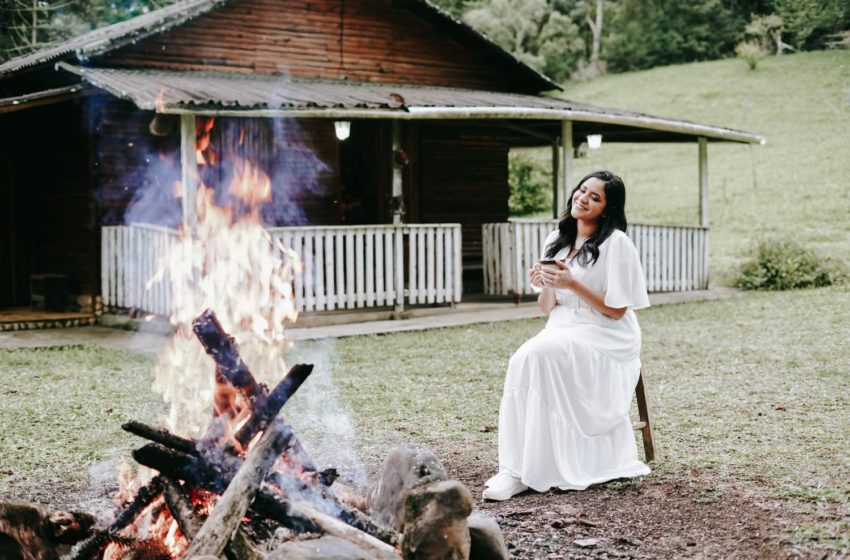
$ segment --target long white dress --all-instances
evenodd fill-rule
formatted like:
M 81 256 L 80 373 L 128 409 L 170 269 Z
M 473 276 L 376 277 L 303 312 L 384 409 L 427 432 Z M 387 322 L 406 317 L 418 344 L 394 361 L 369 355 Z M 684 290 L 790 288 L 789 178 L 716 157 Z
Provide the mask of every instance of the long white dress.
M 635 246 L 625 233 L 617 230 L 599 246 L 599 259 L 585 268 L 575 261 L 568 263 L 574 277 L 589 288 L 605 293 L 605 305 L 616 308 L 629 307 L 622 319 L 611 319 L 596 311 L 569 290 L 556 289 L 557 302 L 544 329 L 521 346 L 510 359 L 499 416 L 499 454 L 500 472 L 507 471 L 536 491 L 545 491 L 553 487 L 578 490 L 613 479 L 646 475 L 651 471 L 638 457 L 629 411 L 640 370 L 641 333 L 634 310 L 650 306 L 644 278 Z M 546 247 L 557 237 L 557 230 L 547 237 Z M 567 255 L 565 249 L 555 257 L 563 260 Z

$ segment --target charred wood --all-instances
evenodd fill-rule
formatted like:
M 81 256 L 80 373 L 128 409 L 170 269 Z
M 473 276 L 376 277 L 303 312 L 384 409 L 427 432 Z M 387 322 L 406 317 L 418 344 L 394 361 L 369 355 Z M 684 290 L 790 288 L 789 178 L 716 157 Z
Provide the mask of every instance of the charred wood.
M 312 372 L 313 365 L 298 364 L 292 367 L 287 374 L 269 394 L 264 404 L 261 408 L 254 409 L 250 418 L 237 433 L 235 438 L 240 445 L 245 446 L 276 417 L 289 399 L 298 389 Z
M 174 434 L 165 429 L 153 427 L 136 421 L 129 421 L 121 425 L 123 430 L 138 436 L 163 445 L 178 451 L 195 456 L 199 455 L 196 442 L 191 439 L 181 437 Z
M 217 373 L 223 377 L 234 387 L 241 391 L 251 404 L 253 410 L 264 405 L 268 392 L 265 386 L 257 382 L 247 366 L 241 358 L 235 339 L 226 333 L 213 311 L 208 309 L 196 318 L 193 322 L 193 331 L 207 353 L 215 362 L 217 366 Z
M 158 475 L 140 489 L 133 501 L 122 512 L 114 522 L 104 531 L 99 531 L 81 543 L 62 560 L 88 560 L 101 552 L 104 547 L 122 530 L 128 525 L 149 505 L 163 492 L 163 479 Z
M 295 503 L 276 493 L 265 492 L 258 494 L 253 509 L 262 514 L 271 513 L 277 510 L 286 511 L 288 516 L 308 520 L 326 534 L 336 536 L 351 541 L 359 546 L 377 551 L 383 556 L 391 555 L 398 556 L 394 545 L 399 538 L 393 533 L 392 544 L 383 541 L 376 537 L 349 525 L 338 519 L 321 511 L 305 502 Z
M 193 321 L 193 330 L 207 353 L 216 363 L 216 380 L 224 379 L 243 394 L 249 403 L 253 415 L 247 425 L 237 433 L 237 441 L 244 446 L 262 429 L 262 424 L 267 424 L 277 415 L 284 404 L 312 371 L 312 365 L 299 365 L 292 368 L 287 376 L 280 382 L 271 396 L 266 385 L 257 382 L 250 370 L 241 357 L 235 340 L 225 331 L 214 312 L 208 308 Z M 290 455 L 296 458 L 306 470 L 316 471 L 315 464 L 298 439 L 293 437 Z M 275 400 L 269 405 L 271 399 Z
M 281 452 L 287 445 L 292 436 L 292 431 L 281 420 L 271 424 L 251 450 L 199 531 L 191 543 L 185 554 L 187 558 L 208 555 L 219 557 L 224 551 L 226 546 L 238 529 L 257 491 Z
M 227 472 L 223 472 L 209 465 L 201 458 L 194 458 L 184 453 L 171 450 L 159 444 L 149 444 L 133 452 L 134 459 L 141 464 L 157 470 L 162 474 L 172 479 L 185 481 L 190 487 L 197 487 L 218 493 L 222 493 L 230 481 L 231 475 Z M 321 532 L 320 528 L 307 519 L 302 519 L 290 515 L 286 502 L 277 502 L 269 496 L 275 493 L 261 488 L 257 494 L 251 509 L 256 513 L 277 522 L 286 527 L 298 532 Z M 261 507 L 261 503 L 267 506 Z

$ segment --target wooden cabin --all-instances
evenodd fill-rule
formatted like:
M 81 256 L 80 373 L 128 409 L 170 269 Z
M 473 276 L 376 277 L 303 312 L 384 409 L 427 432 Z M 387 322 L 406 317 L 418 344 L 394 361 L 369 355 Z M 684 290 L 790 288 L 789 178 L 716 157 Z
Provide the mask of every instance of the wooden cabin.
M 543 95 L 560 87 L 480 34 L 423 0 L 321 0 L 307 3 L 284 0 L 187 0 L 84 35 L 54 47 L 0 64 L 0 308 L 31 305 L 34 295 L 33 281 L 58 278 L 75 303 L 92 310 L 99 297 L 108 306 L 169 314 L 169 293 L 146 288 L 157 254 L 181 225 L 194 223 L 193 204 L 186 204 L 200 179 L 212 186 L 227 175 L 226 163 L 238 156 L 257 160 L 273 180 L 273 199 L 262 215 L 270 232 L 300 253 L 307 267 L 297 295 L 301 309 L 311 311 L 460 302 L 463 293 L 526 294 L 524 269 L 537 254 L 550 221 L 511 222 L 508 215 L 508 152 L 511 147 L 552 146 L 557 208 L 561 208 L 572 183 L 573 147 L 590 134 L 603 134 L 606 142 L 699 142 L 703 223 L 691 227 L 639 226 L 633 229 L 653 290 L 699 289 L 707 286 L 707 142 L 759 143 L 763 138 L 746 132 L 577 103 Z M 210 148 L 215 160 L 198 163 L 195 154 L 201 143 Z M 185 197 L 175 197 L 174 183 L 181 182 Z M 340 141 L 336 129 L 347 127 L 349 138 Z

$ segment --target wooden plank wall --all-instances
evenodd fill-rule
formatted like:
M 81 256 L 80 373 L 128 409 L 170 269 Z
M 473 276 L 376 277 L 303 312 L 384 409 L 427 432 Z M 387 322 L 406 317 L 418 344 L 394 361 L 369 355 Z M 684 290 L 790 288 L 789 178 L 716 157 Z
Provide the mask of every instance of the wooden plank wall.
M 171 134 L 165 137 L 154 137 L 148 129 L 154 113 L 140 110 L 128 102 L 101 97 L 95 102 L 97 116 L 96 163 L 96 193 L 102 225 L 118 225 L 128 223 L 148 223 L 177 228 L 182 220 L 181 203 L 175 196 L 175 183 L 181 179 L 179 148 L 179 122 L 175 120 Z M 273 187 L 273 201 L 262 212 L 268 226 L 339 223 L 339 212 L 337 200 L 338 180 L 337 172 L 339 143 L 334 134 L 332 121 L 322 120 L 305 120 L 221 118 L 213 125 L 211 143 L 221 158 L 232 157 L 241 130 L 267 129 L 262 139 L 273 143 L 270 149 L 241 150 L 239 154 L 258 161 L 271 178 Z M 223 190 L 227 185 L 215 185 L 219 181 L 228 182 L 230 175 L 201 167 L 201 177 L 211 185 Z M 259 151 L 272 152 L 265 157 L 260 157 Z
M 446 86 L 503 91 L 522 91 L 522 87 L 511 83 L 504 69 L 487 62 L 482 54 L 466 47 L 388 0 L 320 0 L 307 3 L 294 0 L 237 0 L 211 13 L 200 17 L 177 29 L 124 48 L 107 56 L 105 64 L 178 70 L 206 70 L 287 75 L 296 77 Z
M 482 224 L 492 222 L 505 222 L 508 218 L 508 150 L 507 135 L 500 130 L 470 125 L 458 125 L 445 123 L 418 126 L 418 154 L 413 163 L 416 167 L 415 187 L 411 207 L 412 215 L 408 221 L 419 223 L 458 223 L 462 224 L 463 256 L 465 265 L 482 262 Z
M 0 306 L 27 305 L 29 301 L 29 275 L 35 273 L 56 273 L 68 275 L 70 294 L 93 294 L 97 289 L 97 251 L 94 203 L 91 194 L 92 186 L 87 116 L 83 100 L 74 100 L 1 116 L 0 121 L 3 138 L 2 174 L 0 192 L 11 207 L 4 207 L 0 212 L 3 217 L 0 274 L 3 278 L 0 291 Z

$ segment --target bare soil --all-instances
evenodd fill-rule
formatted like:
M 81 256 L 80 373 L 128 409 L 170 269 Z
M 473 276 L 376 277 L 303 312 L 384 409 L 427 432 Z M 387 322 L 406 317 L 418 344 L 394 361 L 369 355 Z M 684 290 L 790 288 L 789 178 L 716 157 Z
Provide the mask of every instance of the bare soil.
M 787 537 L 788 528 L 813 518 L 808 504 L 771 498 L 772 485 L 766 480 L 719 480 L 711 473 L 692 472 L 685 474 L 650 475 L 641 480 L 617 481 L 580 491 L 526 492 L 504 502 L 486 502 L 480 499 L 483 483 L 494 472 L 465 465 L 461 474 L 451 462 L 446 462 L 450 475 L 462 479 L 478 499 L 476 507 L 494 516 L 502 529 L 512 558 L 520 559 L 615 558 L 688 558 L 805 559 L 840 558 L 840 553 L 821 548 L 815 542 L 804 546 L 793 544 Z

